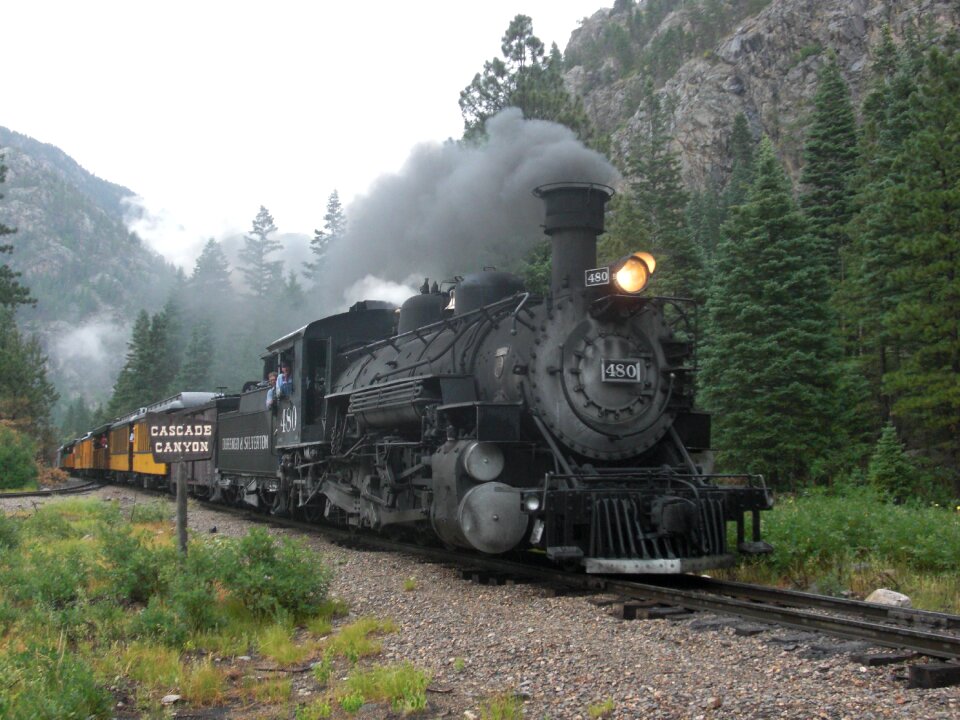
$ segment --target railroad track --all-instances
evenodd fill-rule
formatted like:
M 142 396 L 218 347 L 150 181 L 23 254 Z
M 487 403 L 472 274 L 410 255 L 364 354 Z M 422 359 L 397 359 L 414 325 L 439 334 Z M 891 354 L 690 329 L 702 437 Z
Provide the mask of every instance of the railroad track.
M 16 498 L 47 497 L 53 495 L 63 495 L 78 494 L 91 491 L 102 487 L 102 484 L 97 482 L 88 482 L 78 485 L 32 491 L 14 492 L 6 492 L 0 493 L 0 499 Z
M 726 582 L 695 576 L 668 576 L 651 581 L 648 576 L 642 580 L 568 572 L 554 568 L 488 556 L 466 556 L 461 552 L 397 541 L 362 533 L 265 515 L 241 509 L 210 504 L 212 508 L 240 514 L 253 521 L 293 528 L 320 535 L 344 544 L 412 555 L 430 562 L 442 563 L 465 569 L 465 576 L 473 570 L 496 580 L 510 578 L 539 582 L 573 590 L 614 595 L 624 602 L 661 605 L 715 613 L 837 637 L 868 642 L 872 645 L 948 660 L 960 660 L 960 616 L 913 609 L 895 607 L 742 583 Z
M 935 612 L 889 606 L 750 584 L 720 581 L 698 576 L 647 576 L 640 580 L 616 576 L 588 575 L 533 563 L 479 555 L 466 555 L 462 552 L 390 539 L 376 535 L 268 515 L 245 509 L 203 502 L 207 508 L 240 516 L 254 522 L 296 529 L 354 547 L 407 554 L 427 561 L 461 568 L 465 577 L 482 574 L 490 581 L 533 581 L 568 590 L 616 596 L 619 601 L 708 612 L 842 638 L 867 642 L 871 645 L 951 661 L 947 670 L 960 672 L 960 639 L 960 616 Z

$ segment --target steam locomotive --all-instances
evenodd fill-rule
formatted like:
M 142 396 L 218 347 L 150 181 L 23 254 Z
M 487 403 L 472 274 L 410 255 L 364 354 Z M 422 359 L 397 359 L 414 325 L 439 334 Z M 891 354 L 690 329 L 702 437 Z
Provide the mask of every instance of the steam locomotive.
M 527 291 L 518 276 L 491 270 L 466 276 L 448 288 L 427 284 L 399 308 L 379 301 L 358 302 L 346 312 L 317 320 L 271 344 L 263 356 L 263 377 L 284 363 L 293 368 L 294 390 L 268 407 L 268 384 L 251 385 L 238 397 L 186 392 L 109 424 L 62 448 L 62 465 L 84 473 L 171 487 L 181 476 L 195 496 L 421 539 L 481 553 L 536 552 L 554 563 L 595 573 L 680 573 L 730 565 L 735 559 L 728 540 L 728 523 L 736 523 L 736 550 L 745 554 L 771 551 L 760 535 L 760 511 L 772 507 L 772 496 L 759 476 L 709 476 L 697 461 L 710 444 L 710 418 L 694 408 L 695 324 L 691 302 L 641 294 L 656 264 L 651 255 L 639 252 L 607 267 L 596 267 L 596 237 L 603 232 L 604 208 L 613 190 L 593 183 L 555 183 L 533 191 L 545 204 L 544 229 L 552 244 L 551 291 L 542 298 Z M 209 456 L 161 462 L 153 451 L 158 417 L 210 436 Z M 195 448 L 203 444 L 177 435 L 175 442 Z

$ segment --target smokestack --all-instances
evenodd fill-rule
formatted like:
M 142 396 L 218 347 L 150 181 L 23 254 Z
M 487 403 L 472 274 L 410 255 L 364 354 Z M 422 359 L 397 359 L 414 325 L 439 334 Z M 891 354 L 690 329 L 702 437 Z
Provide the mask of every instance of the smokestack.
M 596 267 L 596 237 L 604 231 L 604 207 L 614 193 L 613 189 L 605 185 L 583 182 L 564 182 L 543 185 L 534 189 L 533 194 L 543 200 L 545 209 L 544 233 L 551 237 L 552 247 L 552 270 L 551 291 L 554 296 L 562 292 L 569 292 L 584 288 L 584 271 Z

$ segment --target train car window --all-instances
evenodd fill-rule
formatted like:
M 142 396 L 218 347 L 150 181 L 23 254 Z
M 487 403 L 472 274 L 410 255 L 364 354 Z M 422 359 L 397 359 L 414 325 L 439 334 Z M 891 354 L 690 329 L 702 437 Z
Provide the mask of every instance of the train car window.
M 322 400 L 325 395 L 328 379 L 329 365 L 328 361 L 330 341 L 328 337 L 307 340 L 304 345 L 303 368 L 303 384 L 306 390 L 304 401 L 304 424 L 313 424 L 318 422 L 322 406 Z

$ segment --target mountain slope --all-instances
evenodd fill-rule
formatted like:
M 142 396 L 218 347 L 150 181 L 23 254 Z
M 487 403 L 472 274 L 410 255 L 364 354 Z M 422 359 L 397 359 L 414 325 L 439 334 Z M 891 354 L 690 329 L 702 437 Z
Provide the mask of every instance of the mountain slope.
M 59 149 L 0 127 L 0 140 L 8 170 L 6 183 L 0 190 L 5 196 L 0 203 L 0 220 L 18 229 L 12 239 L 15 249 L 9 263 L 24 274 L 23 280 L 38 300 L 36 309 L 25 311 L 21 317 L 30 329 L 45 334 L 47 324 L 59 320 L 74 324 L 105 313 L 125 317 L 142 307 L 152 307 L 162 303 L 174 276 L 174 269 L 131 234 L 124 224 L 125 198 L 134 195 L 130 190 L 94 177 Z
M 600 10 L 573 33 L 565 52 L 568 68 L 566 79 L 571 90 L 583 99 L 587 112 L 603 132 L 611 136 L 612 154 L 622 160 L 628 154 L 632 138 L 644 129 L 645 119 L 639 100 L 647 83 L 651 81 L 671 109 L 673 143 L 679 152 L 686 184 L 697 188 L 710 178 L 722 180 L 729 171 L 727 145 L 735 116 L 744 112 L 755 136 L 770 135 L 793 177 L 798 175 L 806 121 L 816 87 L 817 73 L 831 52 L 835 54 L 856 108 L 869 73 L 872 52 L 886 26 L 899 44 L 907 35 L 941 37 L 960 26 L 960 7 L 950 0 L 682 0 L 676 2 L 645 0 L 636 5 L 619 1 L 615 10 Z

